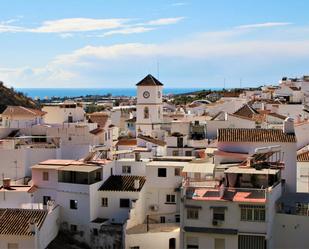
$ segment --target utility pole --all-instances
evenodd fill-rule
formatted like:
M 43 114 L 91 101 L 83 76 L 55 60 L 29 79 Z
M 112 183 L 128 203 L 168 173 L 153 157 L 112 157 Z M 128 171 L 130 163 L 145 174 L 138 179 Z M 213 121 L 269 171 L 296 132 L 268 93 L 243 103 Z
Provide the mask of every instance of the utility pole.
M 224 78 L 224 90 L 226 87 L 226 78 Z

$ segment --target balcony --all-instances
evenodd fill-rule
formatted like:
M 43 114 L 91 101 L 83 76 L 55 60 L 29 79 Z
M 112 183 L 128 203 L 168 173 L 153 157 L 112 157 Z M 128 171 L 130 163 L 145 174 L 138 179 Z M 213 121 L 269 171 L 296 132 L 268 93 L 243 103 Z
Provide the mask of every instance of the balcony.
M 222 187 L 190 187 L 186 189 L 185 196 L 188 199 L 196 200 L 213 201 L 223 201 L 244 202 L 261 203 L 265 203 L 267 196 L 266 197 L 267 190 L 265 189 L 242 188 Z

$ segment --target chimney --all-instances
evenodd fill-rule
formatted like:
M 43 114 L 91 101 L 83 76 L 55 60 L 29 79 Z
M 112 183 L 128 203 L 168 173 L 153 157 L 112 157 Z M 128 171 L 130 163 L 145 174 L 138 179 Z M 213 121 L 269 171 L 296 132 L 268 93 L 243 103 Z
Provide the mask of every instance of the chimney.
M 140 188 L 140 180 L 139 179 L 135 179 L 134 182 L 134 189 L 137 190 Z
M 6 188 L 10 188 L 11 186 L 11 179 L 9 178 L 4 178 L 3 181 L 3 187 Z
M 283 132 L 287 134 L 293 134 L 295 133 L 294 126 L 294 121 L 291 117 L 287 117 L 284 122 L 283 125 Z
M 28 228 L 30 233 L 35 234 L 36 234 L 37 228 L 37 226 L 34 220 L 35 219 L 31 219 L 29 223 L 29 224 Z
M 133 155 L 135 155 L 135 161 L 140 161 L 141 160 L 141 156 L 139 152 L 137 152 Z

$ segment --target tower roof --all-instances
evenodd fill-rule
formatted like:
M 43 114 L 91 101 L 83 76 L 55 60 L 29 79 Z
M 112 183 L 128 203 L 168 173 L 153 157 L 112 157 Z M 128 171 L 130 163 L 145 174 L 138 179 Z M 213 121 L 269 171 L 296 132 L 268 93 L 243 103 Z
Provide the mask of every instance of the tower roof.
M 150 74 L 149 73 L 146 77 L 136 84 L 136 86 L 163 86 L 163 84 L 153 76 Z

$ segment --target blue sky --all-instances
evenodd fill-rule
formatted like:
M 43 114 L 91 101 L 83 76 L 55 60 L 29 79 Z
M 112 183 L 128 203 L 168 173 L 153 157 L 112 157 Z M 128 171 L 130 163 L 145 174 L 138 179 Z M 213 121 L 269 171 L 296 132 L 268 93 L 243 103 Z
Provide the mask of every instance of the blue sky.
M 204 0 L 158 0 L 154 1 L 114 0 L 65 0 L 41 1 L 37 0 L 1 1 L 0 32 L 0 79 L 7 85 L 17 87 L 96 87 L 104 88 L 113 87 L 131 87 L 149 72 L 158 77 L 168 87 L 223 87 L 224 77 L 226 81 L 226 87 L 238 87 L 241 79 L 243 86 L 255 86 L 265 84 L 276 84 L 283 75 L 293 77 L 309 74 L 309 20 L 307 16 L 309 1 L 305 0 L 292 1 L 266 0 L 253 1 L 221 0 L 212 1 Z

